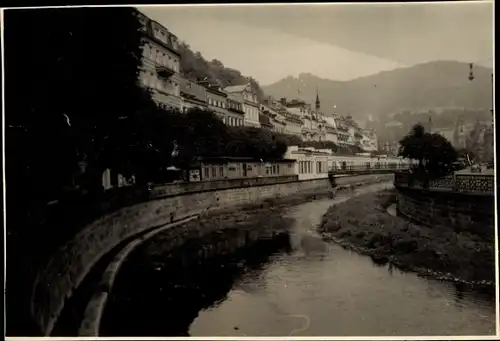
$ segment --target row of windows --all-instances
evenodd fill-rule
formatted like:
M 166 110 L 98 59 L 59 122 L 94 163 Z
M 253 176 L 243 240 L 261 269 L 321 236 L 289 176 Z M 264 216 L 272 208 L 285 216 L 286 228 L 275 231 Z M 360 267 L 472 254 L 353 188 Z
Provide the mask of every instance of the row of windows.
M 162 29 L 157 28 L 156 26 L 154 29 L 154 36 L 166 44 L 172 46 L 172 48 L 177 49 L 177 42 L 175 37 Z
M 258 122 L 259 120 L 259 113 L 257 109 L 257 108 L 246 106 L 245 105 L 244 110 L 245 115 L 249 121 L 253 121 Z
M 225 175 L 224 170 L 224 166 L 220 165 L 222 166 L 204 166 L 204 174 L 203 174 L 205 179 L 212 178 L 220 177 L 224 177 Z
M 228 100 L 227 103 L 228 110 L 229 109 L 242 110 L 242 104 L 232 100 Z
M 266 175 L 279 175 L 280 173 L 280 166 L 279 164 L 275 164 L 271 166 L 266 166 L 266 171 L 265 169 Z M 288 169 L 290 169 L 292 168 L 292 164 L 288 164 Z
M 164 52 L 160 51 L 160 49 L 151 47 L 147 45 L 144 45 L 144 56 L 154 61 L 158 64 L 162 66 L 168 67 L 172 69 L 177 72 L 179 72 L 179 60 L 176 58 L 169 55 Z
M 328 165 L 326 161 L 316 161 L 316 169 L 314 172 L 313 166 L 313 161 L 299 161 L 299 173 L 302 174 L 311 174 L 315 172 L 316 173 L 318 174 L 323 173 L 327 173 L 328 171 Z
M 243 119 L 234 118 L 234 117 L 229 116 L 227 117 L 223 117 L 223 123 L 230 126 L 243 126 Z
M 299 161 L 299 173 L 302 174 L 308 173 L 312 173 L 312 161 Z
M 217 100 L 212 98 L 208 98 L 208 104 L 217 107 L 224 108 L 226 107 L 226 103 L 222 101 Z

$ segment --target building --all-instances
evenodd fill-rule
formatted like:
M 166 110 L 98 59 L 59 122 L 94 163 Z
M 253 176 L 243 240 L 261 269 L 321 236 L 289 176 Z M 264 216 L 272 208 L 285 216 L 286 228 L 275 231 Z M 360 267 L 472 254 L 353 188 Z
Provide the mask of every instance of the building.
M 185 113 L 188 110 L 192 108 L 204 109 L 208 109 L 206 98 L 207 100 L 206 88 L 203 86 L 193 81 L 189 80 L 185 78 L 181 78 L 181 96 L 182 102 L 181 107 L 181 111 Z
M 230 94 L 238 95 L 241 99 L 243 103 L 244 117 L 244 125 L 254 127 L 260 127 L 259 116 L 259 105 L 256 93 L 252 89 L 250 83 L 246 84 L 226 87 L 224 91 Z
M 302 140 L 307 141 L 322 141 L 326 140 L 324 128 L 321 122 L 325 122 L 320 113 L 311 109 L 311 105 L 301 100 L 295 99 L 290 100 L 292 101 L 287 102 L 286 98 L 282 98 L 280 102 L 282 106 L 286 108 L 287 111 L 300 118 L 302 122 L 301 129 L 301 135 Z
M 351 141 L 352 139 L 348 125 L 345 119 L 341 116 L 335 115 L 334 120 L 337 132 L 337 136 L 338 146 L 346 148 L 352 145 Z
M 227 107 L 228 117 L 226 120 L 226 124 L 233 126 L 244 126 L 244 118 L 243 101 L 240 95 L 228 93 L 227 96 Z
M 300 148 L 296 146 L 289 146 L 285 154 L 284 158 L 297 161 L 294 165 L 295 169 L 295 174 L 298 174 L 299 180 L 306 180 L 328 178 L 329 162 L 329 158 L 332 154 L 331 151 L 322 150 L 320 151 L 313 148 Z
M 271 121 L 270 117 L 262 113 L 259 113 L 259 121 L 262 129 L 267 129 L 271 131 L 273 131 L 274 126 L 273 125 L 271 122 Z
M 144 41 L 142 59 L 142 64 L 139 77 L 142 85 L 152 91 L 152 98 L 160 106 L 166 108 L 174 108 L 180 110 L 182 105 L 181 93 L 181 86 L 182 78 L 180 74 L 180 54 L 178 51 L 178 41 L 177 37 L 156 21 L 152 20 L 140 12 L 136 12 L 142 25 L 143 37 Z
M 374 130 L 372 129 L 362 129 L 361 132 L 362 137 L 360 141 L 360 147 L 364 150 L 368 152 L 371 152 L 378 151 L 378 143 L 377 136 Z
M 213 112 L 227 125 L 229 113 L 227 109 L 227 100 L 228 94 L 223 91 L 217 84 L 210 84 L 206 81 L 203 81 L 198 84 L 205 86 L 206 90 L 207 101 L 208 109 Z
M 272 131 L 279 133 L 286 133 L 286 118 L 282 115 L 278 113 L 278 111 L 271 108 L 272 104 L 271 103 L 270 105 L 268 101 L 263 101 L 267 104 L 265 105 L 261 104 L 260 107 L 260 111 L 262 115 L 265 115 L 269 117 L 271 125 L 272 125 Z M 261 119 L 261 123 L 262 125 L 262 121 Z
M 325 137 L 326 141 L 328 141 L 333 142 L 337 144 L 339 143 L 338 138 L 338 132 L 336 126 L 335 120 L 335 116 L 331 114 L 325 114 L 324 117 Z

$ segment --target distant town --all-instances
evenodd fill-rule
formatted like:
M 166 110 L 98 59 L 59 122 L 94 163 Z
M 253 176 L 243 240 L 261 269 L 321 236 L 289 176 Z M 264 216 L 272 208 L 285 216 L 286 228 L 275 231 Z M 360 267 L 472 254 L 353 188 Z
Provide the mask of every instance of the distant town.
M 242 126 L 262 128 L 278 133 L 296 136 L 303 141 L 330 142 L 345 150 L 351 150 L 353 154 L 360 152 L 376 153 L 393 156 L 398 155 L 399 141 L 414 124 L 421 123 L 430 131 L 440 134 L 452 143 L 456 149 L 467 149 L 480 159 L 486 161 L 492 160 L 493 150 L 493 119 L 489 114 L 483 115 L 477 110 L 454 108 L 438 108 L 420 112 L 387 113 L 391 119 L 382 123 L 369 119 L 357 120 L 350 116 L 344 116 L 336 113 L 334 108 L 322 109 L 318 88 L 315 102 L 309 103 L 300 98 L 300 88 L 297 98 L 274 98 L 268 95 L 258 96 L 251 82 L 224 87 L 215 82 L 211 83 L 205 79 L 198 79 L 184 75 L 181 69 L 181 57 L 178 37 L 167 28 L 139 12 L 145 35 L 143 65 L 140 77 L 142 84 L 153 91 L 153 98 L 161 107 L 172 108 L 185 112 L 191 108 L 207 109 L 213 111 L 227 126 Z M 329 93 L 322 96 L 336 96 Z

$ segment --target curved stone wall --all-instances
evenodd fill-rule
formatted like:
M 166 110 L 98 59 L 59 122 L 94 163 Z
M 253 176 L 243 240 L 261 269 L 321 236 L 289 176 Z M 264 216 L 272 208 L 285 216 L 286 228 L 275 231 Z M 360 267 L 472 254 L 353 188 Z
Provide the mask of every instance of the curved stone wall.
M 50 261 L 40 270 L 33 286 L 31 314 L 44 336 L 50 335 L 56 321 L 64 306 L 65 302 L 72 294 L 98 260 L 125 240 L 156 227 L 210 211 L 252 204 L 268 199 L 291 196 L 297 194 L 313 194 L 331 191 L 331 186 L 328 178 L 305 181 L 277 179 L 273 184 L 269 179 L 257 180 L 247 183 L 238 182 L 238 188 L 230 181 L 216 186 L 200 184 L 186 184 L 185 192 L 180 184 L 154 188 L 151 200 L 129 207 L 125 207 L 98 219 L 82 230 L 54 254 Z M 385 181 L 391 181 L 393 175 L 369 175 L 339 178 L 338 185 L 344 185 Z
M 494 196 L 481 194 L 468 194 L 456 192 L 433 191 L 414 188 L 397 187 L 397 208 L 400 213 L 420 223 L 430 226 L 441 226 L 452 227 L 458 232 L 466 231 L 480 235 L 487 238 L 493 238 L 495 225 L 494 216 L 495 212 L 494 205 Z
M 45 335 L 50 335 L 54 324 L 64 305 L 65 300 L 70 297 L 92 267 L 100 258 L 126 239 L 157 226 L 163 225 L 211 210 L 255 203 L 257 201 L 311 191 L 327 190 L 331 187 L 327 179 L 320 179 L 311 181 L 295 181 L 291 182 L 229 189 L 224 190 L 193 192 L 187 194 L 161 198 L 121 209 L 97 220 L 81 231 L 68 243 L 56 252 L 45 268 L 40 270 L 34 285 L 32 300 L 32 314 L 37 324 Z

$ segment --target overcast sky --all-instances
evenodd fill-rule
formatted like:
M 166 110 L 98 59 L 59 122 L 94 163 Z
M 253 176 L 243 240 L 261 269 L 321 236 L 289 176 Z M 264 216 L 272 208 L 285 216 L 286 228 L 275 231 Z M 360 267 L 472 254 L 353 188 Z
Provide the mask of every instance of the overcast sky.
M 239 70 L 247 76 L 253 76 L 263 85 L 270 84 L 290 75 L 295 76 L 301 73 L 311 73 L 323 78 L 346 80 L 404 66 L 408 66 L 435 60 L 453 60 L 476 63 L 489 67 L 493 66 L 493 2 L 457 3 L 379 4 L 263 5 L 188 6 L 138 7 L 146 14 L 166 27 L 207 59 L 218 59 L 225 65 Z

